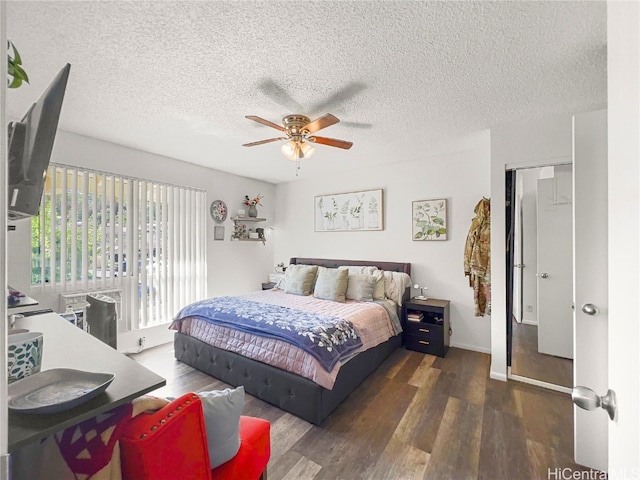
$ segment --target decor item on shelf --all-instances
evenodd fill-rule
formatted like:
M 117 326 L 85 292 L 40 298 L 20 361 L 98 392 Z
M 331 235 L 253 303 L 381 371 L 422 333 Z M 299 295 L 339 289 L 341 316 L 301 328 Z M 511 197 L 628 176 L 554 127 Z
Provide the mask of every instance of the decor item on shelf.
M 40 371 L 43 351 L 43 333 L 39 332 L 26 332 L 22 333 L 16 333 L 8 336 L 7 362 L 8 376 L 8 382 L 10 383 L 23 378 Z
M 262 194 L 258 194 L 255 198 L 249 198 L 249 196 L 245 194 L 245 200 L 243 201 L 244 205 L 249 207 L 248 213 L 249 217 L 257 217 L 258 214 L 256 205 L 263 206 L 260 202 L 262 198 L 264 198 Z
M 311 136 L 312 133 L 335 124 L 341 120 L 329 113 L 311 122 L 309 117 L 299 114 L 292 114 L 284 117 L 282 121 L 283 126 L 274 123 L 254 115 L 249 115 L 244 117 L 283 132 L 286 136 L 272 138 L 264 140 L 243 144 L 243 146 L 249 147 L 282 140 L 288 140 L 281 147 L 281 151 L 287 159 L 298 162 L 299 160 L 309 158 L 314 154 L 315 148 L 308 142 L 321 144 L 344 149 L 349 149 L 353 144 L 347 141 L 324 137 Z
M 314 198 L 315 208 L 315 231 L 370 231 L 383 230 L 383 189 L 371 190 L 320 196 Z
M 247 237 L 246 226 L 246 225 L 238 223 L 239 222 L 234 222 L 234 230 L 231 238 L 234 239 L 242 239 Z
M 281 262 L 277 264 L 274 270 L 278 273 L 283 273 L 285 272 L 287 268 L 284 264 L 284 262 Z
M 220 241 L 224 240 L 225 231 L 225 227 L 223 226 L 215 226 L 214 229 L 214 241 Z
M 217 223 L 221 223 L 225 221 L 227 217 L 228 212 L 226 204 L 221 200 L 216 200 L 211 203 L 210 208 L 210 214 L 213 220 Z
M 424 291 L 428 290 L 428 288 L 424 286 L 420 286 L 419 284 L 414 284 L 414 289 L 419 289 L 420 291 L 420 295 L 416 296 L 415 299 L 423 300 L 427 300 L 429 298 L 424 295 Z
M 412 216 L 413 226 L 412 237 L 414 241 L 437 240 L 448 240 L 446 208 L 447 204 L 447 199 L 437 199 L 435 200 L 424 200 L 412 202 Z
M 243 209 L 238 209 L 237 212 L 237 216 L 240 217 L 244 217 L 245 215 L 245 210 Z
M 7 78 L 7 82 L 8 88 L 17 88 L 21 86 L 23 82 L 29 83 L 29 79 L 27 74 L 22 67 L 22 60 L 18 51 L 15 46 L 11 41 L 7 41 L 7 50 L 13 50 L 13 56 L 8 52 L 8 68 L 7 72 L 9 77 L 12 77 L 12 79 Z

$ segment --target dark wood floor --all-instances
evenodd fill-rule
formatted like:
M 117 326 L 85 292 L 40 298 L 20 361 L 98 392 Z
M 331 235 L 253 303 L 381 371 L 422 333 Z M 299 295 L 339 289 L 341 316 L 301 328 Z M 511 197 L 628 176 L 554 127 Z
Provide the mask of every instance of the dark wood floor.
M 573 361 L 569 359 L 538 353 L 538 347 L 537 326 L 533 325 L 523 324 L 513 321 L 512 373 L 517 375 L 571 388 L 573 384 Z
M 333 412 L 320 428 L 248 395 L 243 414 L 265 418 L 272 422 L 272 455 L 268 470 L 268 480 L 407 479 L 461 480 L 466 479 L 548 479 L 548 468 L 582 469 L 573 463 L 572 406 L 568 395 L 514 382 L 502 382 L 489 379 L 489 355 L 452 348 L 444 359 L 399 349 Z M 167 386 L 153 393 L 159 396 L 177 396 L 188 391 L 199 391 L 223 388 L 227 385 L 175 360 L 171 344 L 131 356 L 167 379 Z

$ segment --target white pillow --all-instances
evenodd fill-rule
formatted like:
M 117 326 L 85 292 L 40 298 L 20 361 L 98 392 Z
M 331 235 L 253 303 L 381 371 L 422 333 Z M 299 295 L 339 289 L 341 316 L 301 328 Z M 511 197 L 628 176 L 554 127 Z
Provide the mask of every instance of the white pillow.
M 374 273 L 372 272 L 378 271 L 378 267 L 374 266 L 339 266 L 338 269 L 348 269 L 349 275 L 358 274 L 366 274 L 370 275 Z
M 318 268 L 316 265 L 290 265 L 287 269 L 285 275 L 283 289 L 286 293 L 290 293 L 300 295 L 310 295 L 313 290 Z
M 317 277 L 313 293 L 314 297 L 344 303 L 348 282 L 348 272 L 342 269 L 319 267 L 318 266 Z
M 362 274 L 372 275 L 375 276 L 377 282 L 373 294 L 373 300 L 383 300 L 386 298 L 385 293 L 385 281 L 383 271 L 378 269 L 378 267 L 374 266 L 339 266 L 338 269 L 346 269 L 349 271 L 349 275 Z
M 243 385 L 233 389 L 229 388 L 224 390 L 204 392 L 197 393 L 202 402 L 210 461 L 212 469 L 232 459 L 237 453 L 240 447 L 239 426 L 241 414 L 244 406 L 245 394 Z
M 348 275 L 348 284 L 346 294 L 346 298 L 350 300 L 369 302 L 373 301 L 373 294 L 376 284 L 376 279 L 373 275 L 361 274 Z

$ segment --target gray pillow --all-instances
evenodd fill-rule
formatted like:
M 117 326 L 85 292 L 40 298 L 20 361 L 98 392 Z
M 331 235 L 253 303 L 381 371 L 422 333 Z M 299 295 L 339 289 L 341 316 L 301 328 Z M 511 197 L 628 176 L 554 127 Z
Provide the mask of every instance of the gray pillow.
M 352 300 L 363 301 L 367 302 L 373 301 L 373 295 L 377 280 L 373 275 L 363 274 L 354 274 L 348 276 L 348 285 L 346 293 L 346 298 Z
M 243 409 L 245 394 L 243 385 L 233 389 L 229 388 L 224 390 L 198 393 L 202 403 L 204 415 L 210 461 L 212 469 L 232 459 L 237 453 L 240 447 L 239 428 L 240 417 Z
M 310 295 L 312 291 L 318 267 L 314 265 L 290 265 L 287 269 L 285 274 L 284 289 L 285 292 L 299 295 Z
M 348 280 L 348 270 L 332 268 L 318 267 L 318 274 L 314 289 L 314 297 L 344 303 L 346 300 L 345 295 L 346 295 Z

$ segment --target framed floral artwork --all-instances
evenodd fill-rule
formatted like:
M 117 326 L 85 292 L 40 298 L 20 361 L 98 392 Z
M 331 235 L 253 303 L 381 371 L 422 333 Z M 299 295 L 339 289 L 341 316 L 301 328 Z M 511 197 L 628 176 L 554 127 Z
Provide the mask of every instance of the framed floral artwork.
M 371 190 L 318 196 L 314 197 L 315 231 L 319 232 L 334 231 L 368 231 L 383 230 L 383 189 Z
M 448 239 L 447 213 L 447 199 L 436 199 L 434 200 L 421 200 L 412 202 L 412 240 L 417 241 L 437 240 L 439 241 Z

